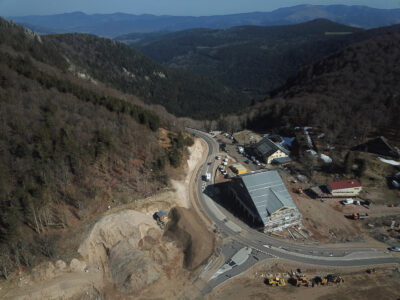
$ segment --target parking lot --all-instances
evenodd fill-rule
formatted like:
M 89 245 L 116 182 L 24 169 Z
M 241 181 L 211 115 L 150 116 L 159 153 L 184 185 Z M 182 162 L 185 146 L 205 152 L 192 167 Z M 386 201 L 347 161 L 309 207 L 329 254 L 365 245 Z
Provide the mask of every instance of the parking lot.
M 251 160 L 250 155 L 246 154 L 246 155 L 239 153 L 238 146 L 244 146 L 234 142 L 234 140 L 221 134 L 214 137 L 220 145 L 220 150 L 221 156 L 218 166 L 222 165 L 227 155 L 228 157 L 228 161 L 225 167 L 226 175 L 231 174 L 235 175 L 233 171 L 229 167 L 233 165 L 239 163 L 243 165 L 248 171 L 254 171 L 270 167 L 263 164 L 258 165 Z M 222 173 L 220 169 L 218 169 L 217 174 L 217 182 L 224 181 L 225 173 Z

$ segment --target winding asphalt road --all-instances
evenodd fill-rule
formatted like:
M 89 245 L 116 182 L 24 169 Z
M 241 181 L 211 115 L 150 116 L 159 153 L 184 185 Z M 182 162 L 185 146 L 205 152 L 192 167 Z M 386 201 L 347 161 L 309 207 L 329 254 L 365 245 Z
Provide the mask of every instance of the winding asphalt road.
M 237 267 L 213 280 L 209 284 L 207 288 L 209 290 L 229 279 L 245 271 L 256 263 L 264 259 L 273 257 L 285 259 L 296 262 L 322 266 L 349 267 L 374 265 L 400 263 L 400 259 L 381 249 L 371 248 L 349 243 L 334 247 L 319 245 L 312 243 L 289 242 L 278 238 L 275 238 L 248 227 L 242 227 L 236 224 L 236 220 L 223 211 L 207 194 L 212 190 L 212 179 L 208 184 L 202 180 L 202 177 L 207 171 L 213 175 L 215 161 L 215 157 L 219 151 L 219 146 L 215 140 L 209 135 L 203 132 L 193 129 L 186 128 L 188 132 L 204 140 L 208 145 L 209 151 L 206 163 L 201 167 L 196 175 L 196 190 L 198 199 L 203 210 L 213 223 L 220 233 L 227 237 L 230 237 L 232 241 L 224 245 L 221 250 L 225 258 L 229 258 L 237 251 L 244 246 L 248 246 L 253 249 L 253 253 L 247 261 L 242 265 Z

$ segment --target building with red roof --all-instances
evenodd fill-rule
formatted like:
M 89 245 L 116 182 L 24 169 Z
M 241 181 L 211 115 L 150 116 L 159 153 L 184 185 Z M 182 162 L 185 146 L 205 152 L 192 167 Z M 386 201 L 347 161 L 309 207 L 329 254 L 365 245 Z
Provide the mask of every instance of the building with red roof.
M 351 196 L 356 196 L 361 192 L 362 188 L 361 184 L 358 180 L 354 179 L 349 179 L 351 180 L 345 180 L 336 182 L 332 182 L 328 183 L 327 187 L 332 196 L 342 197 Z

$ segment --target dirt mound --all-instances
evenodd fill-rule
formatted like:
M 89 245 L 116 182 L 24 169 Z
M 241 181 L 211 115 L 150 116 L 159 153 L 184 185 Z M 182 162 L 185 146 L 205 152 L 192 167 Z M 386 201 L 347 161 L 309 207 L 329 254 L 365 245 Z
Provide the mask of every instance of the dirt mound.
M 110 256 L 111 274 L 112 281 L 116 284 L 119 290 L 125 292 L 132 292 L 140 290 L 159 279 L 162 270 L 160 265 L 154 262 L 148 254 L 142 251 L 133 248 L 129 241 L 125 240 L 112 249 Z
M 206 229 L 197 214 L 191 209 L 176 207 L 171 210 L 169 216 L 170 220 L 164 234 L 164 238 L 175 241 L 179 247 L 183 249 L 185 255 L 184 258 L 184 267 L 189 270 L 194 270 L 213 254 L 215 242 L 213 234 Z
M 85 240 L 79 248 L 78 251 L 89 264 L 105 264 L 108 260 L 108 254 L 112 247 L 122 240 L 129 238 L 133 248 L 137 248 L 139 242 L 146 234 L 150 228 L 152 231 L 152 235 L 156 235 L 161 236 L 161 232 L 151 217 L 133 210 L 129 210 L 106 216 L 96 223 Z
M 56 268 L 55 267 L 51 262 L 44 262 L 33 268 L 32 273 L 32 280 L 37 282 L 52 279 L 55 275 Z
M 131 210 L 127 210 L 106 216 L 101 219 L 93 226 L 86 239 L 81 245 L 78 251 L 88 264 L 97 267 L 101 266 L 103 269 L 109 282 L 112 283 L 118 292 L 139 294 L 145 290 L 151 289 L 152 284 L 164 279 L 169 276 L 175 276 L 182 271 L 183 265 L 183 252 L 175 244 L 162 239 L 161 229 L 157 226 L 155 221 L 151 217 L 136 211 Z
M 0 299 L 5 294 L 11 299 L 81 299 L 103 294 L 105 299 L 136 299 L 140 296 L 151 300 L 161 294 L 167 298 L 175 299 L 179 297 L 184 285 L 189 284 L 190 272 L 184 268 L 184 257 L 186 257 L 187 266 L 192 268 L 198 265 L 212 253 L 212 243 L 207 242 L 213 238 L 208 238 L 209 233 L 203 229 L 199 220 L 192 212 L 186 209 L 175 209 L 172 228 L 169 233 L 172 239 L 165 239 L 161 230 L 152 218 L 136 211 L 131 210 L 123 211 L 103 217 L 92 226 L 79 250 L 81 257 L 72 259 L 68 266 L 64 261 L 58 261 L 54 264 L 49 262 L 36 267 L 32 275 L 25 278 L 16 278 L 16 282 L 5 291 L 0 284 Z M 187 236 L 183 239 L 182 248 L 177 246 L 178 236 Z M 201 240 L 191 236 L 202 236 Z M 187 251 L 186 256 L 181 249 Z
M 75 258 L 71 260 L 70 266 L 70 270 L 73 272 L 84 272 L 86 268 L 87 267 L 86 262 L 78 260 L 78 259 Z

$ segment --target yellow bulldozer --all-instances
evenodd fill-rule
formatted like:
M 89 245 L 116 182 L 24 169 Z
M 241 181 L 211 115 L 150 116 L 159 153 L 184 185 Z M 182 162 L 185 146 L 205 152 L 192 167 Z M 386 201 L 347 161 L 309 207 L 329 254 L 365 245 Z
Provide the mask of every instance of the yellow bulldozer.
M 290 283 L 295 286 L 299 287 L 301 286 L 305 286 L 307 287 L 312 285 L 311 281 L 305 276 L 303 275 L 298 275 L 296 276 L 292 276 L 290 279 Z
M 286 285 L 286 283 L 284 279 L 282 278 L 277 277 L 273 277 L 273 278 L 268 279 L 267 278 L 266 283 L 268 283 L 268 285 L 275 286 L 273 285 L 282 287 Z

